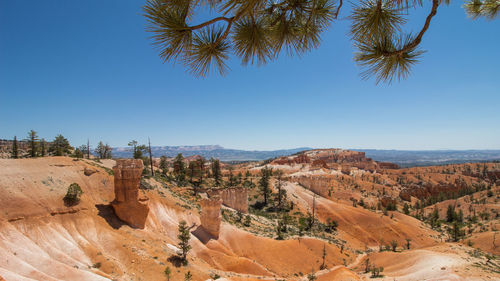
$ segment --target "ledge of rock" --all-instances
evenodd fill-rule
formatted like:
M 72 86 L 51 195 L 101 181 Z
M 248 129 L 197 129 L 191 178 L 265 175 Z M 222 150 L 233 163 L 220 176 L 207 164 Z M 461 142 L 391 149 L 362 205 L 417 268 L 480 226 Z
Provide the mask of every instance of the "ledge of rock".
M 122 159 L 116 161 L 116 166 L 113 167 L 114 175 L 115 200 L 111 204 L 114 209 L 116 214 L 119 218 L 127 223 L 132 227 L 141 228 L 145 227 L 146 220 L 149 213 L 148 198 L 140 196 L 139 192 L 140 180 L 144 166 L 142 160 L 134 159 Z

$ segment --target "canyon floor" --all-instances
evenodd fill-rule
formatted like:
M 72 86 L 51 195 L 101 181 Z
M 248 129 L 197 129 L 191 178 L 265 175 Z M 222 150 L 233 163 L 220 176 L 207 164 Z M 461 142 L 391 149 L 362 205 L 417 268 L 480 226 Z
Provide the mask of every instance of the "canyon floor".
M 313 211 L 318 224 L 327 225 L 330 218 L 339 223 L 335 230 L 328 233 L 313 229 L 306 231 L 298 230 L 299 224 L 291 223 L 283 239 L 277 239 L 275 230 L 278 217 L 252 208 L 259 199 L 258 187 L 249 188 L 251 225 L 243 225 L 236 210 L 223 206 L 219 238 L 211 239 L 197 232 L 200 222 L 200 200 L 206 196 L 203 192 L 195 195 L 194 190 L 157 177 L 144 178 L 143 182 L 147 187 L 140 190 L 141 196 L 149 198 L 149 213 L 144 229 L 130 227 L 116 216 L 110 204 L 115 198 L 112 169 L 115 160 L 98 161 L 65 157 L 46 157 L 31 159 L 0 159 L 0 280 L 168 280 L 163 271 L 168 267 L 172 270 L 170 280 L 182 280 L 189 270 L 193 280 L 308 280 L 307 275 L 313 273 L 318 280 L 370 280 L 372 275 L 365 267 L 384 267 L 378 280 L 500 280 L 499 244 L 497 235 L 500 186 L 490 181 L 489 188 L 451 199 L 438 201 L 421 209 L 413 208 L 415 203 L 425 201 L 425 195 L 411 189 L 410 178 L 424 177 L 425 182 L 437 188 L 447 183 L 457 183 L 459 178 L 473 187 L 484 180 L 462 172 L 466 164 L 445 166 L 401 169 L 393 167 L 387 170 L 386 164 L 363 163 L 363 159 L 352 160 L 351 165 L 334 167 L 329 163 L 283 160 L 279 162 L 240 164 L 224 171 L 226 178 L 229 172 L 249 172 L 252 176 L 249 180 L 258 183 L 260 170 L 265 166 L 284 171 L 283 179 L 271 179 L 272 193 L 285 189 L 292 219 L 306 216 Z M 418 219 L 419 215 L 428 216 L 436 208 L 443 220 L 451 203 L 466 216 L 488 213 L 475 224 L 470 224 L 464 237 L 458 242 L 453 242 L 443 229 L 430 226 L 425 220 Z M 182 219 L 192 228 L 187 266 L 176 266 L 178 225 Z M 79 205 L 68 206 L 63 202 L 68 186 L 76 182 L 83 191 Z M 385 198 L 385 202 L 395 202 L 396 210 L 383 211 L 375 206 Z M 313 184 L 313 177 L 329 178 L 328 189 L 321 190 L 321 184 Z M 393 241 L 397 243 L 396 251 L 380 248 Z M 408 215 L 401 211 L 405 203 L 412 206 Z M 499 164 L 488 164 L 491 170 L 499 169 Z M 448 173 L 442 170 L 455 168 Z

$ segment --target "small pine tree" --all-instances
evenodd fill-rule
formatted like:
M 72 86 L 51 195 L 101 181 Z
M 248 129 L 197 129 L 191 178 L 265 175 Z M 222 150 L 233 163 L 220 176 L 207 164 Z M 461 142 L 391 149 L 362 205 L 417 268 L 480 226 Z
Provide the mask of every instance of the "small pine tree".
M 312 271 L 309 275 L 308 273 L 307 279 L 308 277 L 308 281 L 313 281 L 317 280 L 317 278 L 313 272 Z
M 192 275 L 190 271 L 189 271 L 185 274 L 184 281 L 191 281 L 192 279 Z
M 112 148 L 107 144 L 105 144 L 101 141 L 100 141 L 97 146 L 94 152 L 96 153 L 99 159 L 111 159 L 112 157 Z
M 29 151 L 30 157 L 34 158 L 35 157 L 37 156 L 37 148 L 38 136 L 36 131 L 32 130 L 31 129 L 28 133 L 28 139 L 30 147 Z
M 180 185 L 184 185 L 186 174 L 186 172 L 183 154 L 179 153 L 174 160 L 173 165 L 173 172 L 176 179 L 177 184 Z
M 323 248 L 322 259 L 322 263 L 320 267 L 320 270 L 326 269 L 327 265 L 326 267 L 326 257 L 327 253 L 326 252 L 326 246 L 325 244 Z
M 168 281 L 170 281 L 171 274 L 171 270 L 170 267 L 166 267 L 164 271 L 165 276 L 166 274 L 167 280 Z
M 463 211 L 460 209 L 457 216 L 457 220 L 460 224 L 461 223 L 463 222 L 464 216 Z
M 190 236 L 189 227 L 188 229 L 187 224 L 184 220 L 179 223 L 178 230 L 178 239 L 180 240 L 179 245 L 178 245 L 181 250 L 180 257 L 184 264 L 185 265 L 187 265 L 188 261 L 187 260 L 187 255 L 191 247 L 189 244 Z
M 396 252 L 397 246 L 398 246 L 398 242 L 395 240 L 393 240 L 389 243 L 391 243 L 392 251 L 395 252 Z
M 381 273 L 382 271 L 383 273 L 384 269 L 383 267 L 374 267 L 370 270 L 372 271 L 372 276 L 370 277 L 375 278 L 377 278 L 382 276 Z
M 462 229 L 462 225 L 456 221 L 454 221 L 452 227 L 449 228 L 448 231 L 451 236 L 451 237 L 454 242 L 458 242 L 464 235 L 465 234 L 463 230 Z
M 46 155 L 47 150 L 46 146 L 46 142 L 45 139 L 42 138 L 40 142 L 40 155 L 41 157 L 45 157 Z
M 368 257 L 365 261 L 365 273 L 368 273 L 370 270 L 370 260 Z
M 406 245 L 408 250 L 410 250 L 410 243 L 412 240 L 408 238 L 406 238 L 407 245 Z
M 55 156 L 63 156 L 69 154 L 71 149 L 72 149 L 70 145 L 68 140 L 60 134 L 56 136 L 49 149 L 49 153 L 50 152 Z
M 259 186 L 260 190 L 261 191 L 264 198 L 264 205 L 267 205 L 268 201 L 268 198 L 271 193 L 270 184 L 270 178 L 272 174 L 272 168 L 270 169 L 266 167 L 261 170 L 261 178 L 259 182 Z
M 406 203 L 405 202 L 403 209 L 403 211 L 405 215 L 409 215 L 410 211 L 409 210 L 409 205 Z
M 163 174 L 167 174 L 168 170 L 168 166 L 167 157 L 165 156 L 161 156 L 160 158 L 160 162 L 159 167 L 161 170 Z
M 221 172 L 220 163 L 219 159 L 213 159 L 212 157 L 211 161 L 211 165 L 212 177 L 214 178 L 215 182 L 215 186 L 219 186 L 221 183 Z
M 83 158 L 83 152 L 80 148 L 76 148 L 74 152 L 74 157 L 79 159 Z
M 245 217 L 244 226 L 249 227 L 251 224 L 251 217 L 250 215 L 246 215 Z
M 454 207 L 450 204 L 449 206 L 448 204 L 447 215 L 447 222 L 451 223 L 452 222 L 456 219 L 456 214 L 454 210 Z
M 17 137 L 15 135 L 12 146 L 11 158 L 12 158 L 16 159 L 19 158 L 19 154 L 18 147 Z

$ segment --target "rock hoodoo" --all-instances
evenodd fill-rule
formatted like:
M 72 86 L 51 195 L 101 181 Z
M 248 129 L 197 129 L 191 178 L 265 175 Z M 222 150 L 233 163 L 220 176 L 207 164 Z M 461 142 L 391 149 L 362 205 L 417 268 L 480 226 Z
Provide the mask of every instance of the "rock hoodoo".
M 241 188 L 231 187 L 233 188 L 228 188 L 221 190 L 213 190 L 209 191 L 210 197 L 216 196 L 220 196 L 222 200 L 222 204 L 228 207 L 236 210 L 243 213 L 248 213 L 248 188 Z
M 148 198 L 142 197 L 139 196 L 139 192 L 140 180 L 143 168 L 144 168 L 142 160 L 134 159 L 122 159 L 116 161 L 116 166 L 113 166 L 114 176 L 115 199 L 111 204 L 113 207 L 117 216 L 122 220 L 128 223 L 130 226 L 138 228 L 144 228 L 149 211 L 148 202 Z
M 201 199 L 201 227 L 209 234 L 218 240 L 221 221 L 221 213 L 220 208 L 221 210 L 222 199 L 218 196 L 214 196 L 209 199 Z

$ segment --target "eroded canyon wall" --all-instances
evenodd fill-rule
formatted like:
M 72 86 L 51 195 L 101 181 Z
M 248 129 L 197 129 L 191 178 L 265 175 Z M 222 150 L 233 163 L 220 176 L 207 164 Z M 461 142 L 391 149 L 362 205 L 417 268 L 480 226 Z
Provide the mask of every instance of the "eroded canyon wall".
M 311 175 L 307 176 L 303 176 L 293 177 L 291 180 L 296 182 L 315 193 L 321 196 L 328 198 L 329 196 L 329 189 L 333 186 L 335 181 L 333 176 L 321 175 Z

